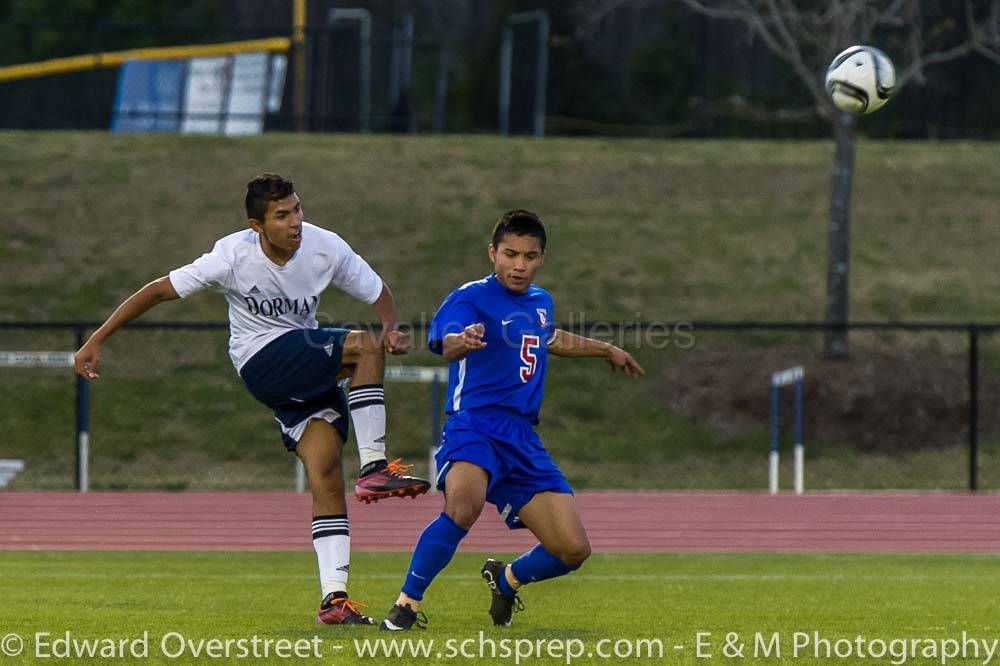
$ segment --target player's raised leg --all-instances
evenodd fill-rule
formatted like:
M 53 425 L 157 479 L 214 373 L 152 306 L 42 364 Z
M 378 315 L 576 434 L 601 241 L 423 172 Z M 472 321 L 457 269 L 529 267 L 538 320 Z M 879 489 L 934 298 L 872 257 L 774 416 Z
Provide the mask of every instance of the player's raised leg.
M 303 463 L 313 499 L 312 539 L 317 558 L 323 598 L 316 621 L 325 624 L 374 624 L 373 620 L 358 611 L 363 605 L 349 600 L 347 593 L 350 553 L 349 525 L 347 516 L 342 461 L 343 441 L 338 431 L 325 420 L 313 419 L 306 427 L 296 447 L 296 453 Z
M 414 550 L 404 584 L 395 604 L 380 625 L 380 630 L 401 631 L 425 624 L 427 619 L 419 615 L 419 606 L 429 585 L 451 560 L 461 540 L 478 518 L 484 506 L 489 478 L 485 469 L 468 462 L 458 461 L 450 464 L 445 481 L 445 511 L 425 527 Z
M 360 461 L 360 469 L 354 492 L 358 500 L 371 502 L 393 496 L 404 497 L 414 497 L 429 490 L 430 485 L 428 480 L 406 475 L 410 467 L 399 460 L 387 461 L 385 450 L 386 446 L 386 413 L 384 395 L 385 352 L 382 344 L 374 334 L 364 331 L 353 331 L 344 338 L 342 360 L 343 365 L 352 369 L 351 384 L 348 401 L 357 441 Z
M 535 495 L 518 513 L 519 520 L 539 539 L 539 543 L 509 564 L 492 559 L 487 560 L 481 572 L 492 592 L 490 614 L 496 626 L 510 626 L 514 609 L 522 607 L 516 591 L 524 584 L 538 582 L 567 574 L 579 568 L 591 553 L 589 541 L 578 513 L 573 495 L 567 493 L 543 492 Z

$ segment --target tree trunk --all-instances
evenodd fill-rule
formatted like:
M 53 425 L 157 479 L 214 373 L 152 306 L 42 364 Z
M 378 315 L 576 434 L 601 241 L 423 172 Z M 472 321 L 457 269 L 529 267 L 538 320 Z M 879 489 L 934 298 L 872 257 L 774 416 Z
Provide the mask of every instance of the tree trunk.
M 850 224 L 850 210 L 854 165 L 856 117 L 844 112 L 837 112 L 833 121 L 835 144 L 835 159 L 833 168 L 829 230 L 829 235 L 826 322 L 830 324 L 847 324 L 849 308 Z M 847 328 L 827 330 L 825 337 L 825 353 L 828 358 L 842 359 L 847 357 L 849 352 Z

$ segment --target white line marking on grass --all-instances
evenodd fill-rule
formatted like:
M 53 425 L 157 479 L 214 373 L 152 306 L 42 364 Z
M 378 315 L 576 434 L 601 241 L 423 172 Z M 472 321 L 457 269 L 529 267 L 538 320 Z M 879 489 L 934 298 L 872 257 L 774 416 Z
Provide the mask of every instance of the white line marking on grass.
M 789 581 L 818 582 L 849 581 L 883 581 L 902 582 L 956 580 L 985 581 L 1000 578 L 1000 572 L 994 575 L 973 574 L 963 575 L 894 575 L 810 574 L 582 574 L 574 574 L 570 580 L 638 582 L 650 581 L 675 582 L 699 581 L 720 582 Z M 124 573 L 55 571 L 51 572 L 33 571 L 30 575 L 35 578 L 79 578 L 117 580 L 173 579 L 181 576 L 186 579 L 227 580 L 313 580 L 316 575 L 262 574 L 231 572 L 209 573 L 178 572 Z M 356 573 L 351 577 L 355 580 L 404 580 L 405 574 L 374 574 Z M 439 580 L 478 580 L 471 574 L 443 574 L 435 578 Z

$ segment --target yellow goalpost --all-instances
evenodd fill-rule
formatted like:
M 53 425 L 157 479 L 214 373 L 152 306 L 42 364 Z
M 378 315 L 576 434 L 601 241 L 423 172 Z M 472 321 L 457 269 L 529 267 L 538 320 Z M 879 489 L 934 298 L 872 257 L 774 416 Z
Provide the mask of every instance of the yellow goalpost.
M 256 52 L 288 52 L 291 47 L 291 39 L 284 37 L 269 38 L 212 44 L 141 48 L 112 52 L 75 56 L 22 64 L 0 67 L 0 82 L 45 76 L 106 67 L 116 67 L 128 60 L 164 60 L 219 56 Z

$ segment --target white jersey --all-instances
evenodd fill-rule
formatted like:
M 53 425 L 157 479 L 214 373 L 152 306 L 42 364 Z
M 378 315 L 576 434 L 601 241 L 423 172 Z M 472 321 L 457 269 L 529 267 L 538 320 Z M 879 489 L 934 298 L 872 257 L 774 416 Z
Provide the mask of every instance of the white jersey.
M 382 291 L 382 280 L 364 260 L 337 234 L 303 221 L 301 246 L 283 267 L 274 263 L 263 253 L 257 233 L 251 229 L 236 232 L 217 241 L 212 250 L 189 264 L 169 272 L 169 280 L 181 298 L 209 288 L 223 292 L 229 305 L 230 335 L 229 351 L 232 361 L 238 372 L 253 355 L 270 342 L 288 331 L 317 327 L 316 313 L 319 307 L 320 295 L 331 284 L 369 305 L 376 301 Z

